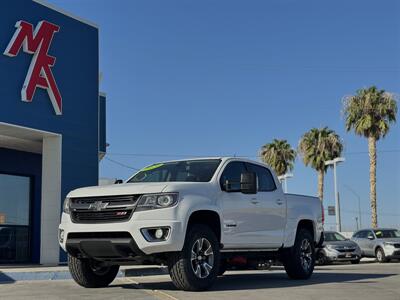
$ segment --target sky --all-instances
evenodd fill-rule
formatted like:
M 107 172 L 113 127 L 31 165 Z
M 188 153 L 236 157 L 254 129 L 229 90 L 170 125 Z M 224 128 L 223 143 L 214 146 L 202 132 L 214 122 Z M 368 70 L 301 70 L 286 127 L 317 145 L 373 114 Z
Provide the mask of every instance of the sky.
M 338 187 L 340 194 L 343 230 L 352 232 L 356 227 L 355 218 L 358 214 L 358 198 L 361 205 L 362 227 L 370 226 L 369 189 L 369 159 L 366 139 L 346 132 L 341 111 L 343 97 L 354 94 L 357 89 L 373 85 L 394 93 L 400 93 L 400 2 L 395 0 L 378 1 L 364 0 L 315 1 L 277 0 L 262 1 L 210 0 L 195 1 L 157 0 L 51 0 L 49 2 L 73 14 L 96 23 L 100 29 L 100 69 L 103 74 L 100 89 L 107 94 L 107 128 L 108 154 L 100 165 L 100 177 L 127 179 L 137 169 L 159 161 L 196 156 L 238 155 L 256 159 L 260 147 L 276 138 L 285 139 L 296 149 L 301 136 L 311 128 L 328 126 L 340 135 L 345 145 L 345 162 L 338 166 Z M 378 142 L 377 189 L 379 226 L 400 227 L 400 121 L 391 128 L 386 138 Z M 288 182 L 289 193 L 317 195 L 317 173 L 297 158 L 293 172 L 294 176 Z M 334 205 L 332 170 L 328 170 L 325 180 L 324 207 Z M 332 229 L 334 218 L 327 216 L 326 229 Z

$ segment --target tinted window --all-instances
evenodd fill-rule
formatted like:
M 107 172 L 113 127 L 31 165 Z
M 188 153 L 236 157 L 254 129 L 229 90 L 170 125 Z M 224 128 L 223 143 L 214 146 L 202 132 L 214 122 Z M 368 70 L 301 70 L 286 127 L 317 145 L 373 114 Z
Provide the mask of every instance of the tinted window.
M 221 161 L 217 160 L 197 160 L 181 161 L 162 163 L 152 165 L 143 169 L 133 176 L 128 182 L 132 183 L 137 182 L 170 182 L 174 181 L 185 182 L 206 182 L 210 181 Z
M 245 166 L 243 162 L 231 162 L 226 166 L 220 179 L 220 184 L 222 189 L 224 189 L 226 184 L 227 179 L 230 183 L 230 187 L 231 191 L 240 191 L 240 186 L 241 174 L 246 171 Z
M 346 239 L 346 238 L 337 232 L 326 232 L 324 233 L 325 241 L 329 242 L 330 241 L 345 241 Z
M 357 237 L 360 238 L 367 238 L 368 234 L 368 231 L 362 231 L 360 232 L 359 232 Z
M 377 238 L 399 238 L 400 236 L 400 232 L 397 230 L 374 230 L 375 234 Z
M 247 162 L 247 167 L 249 172 L 254 172 L 257 174 L 258 182 L 258 191 L 272 191 L 276 189 L 276 186 L 272 175 L 270 171 L 266 168 L 261 166 L 248 163 Z

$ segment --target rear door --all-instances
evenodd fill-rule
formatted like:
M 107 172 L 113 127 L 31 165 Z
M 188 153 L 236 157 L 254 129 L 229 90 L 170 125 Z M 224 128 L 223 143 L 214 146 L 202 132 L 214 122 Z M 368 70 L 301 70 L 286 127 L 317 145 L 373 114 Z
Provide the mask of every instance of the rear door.
M 282 190 L 278 188 L 271 171 L 267 168 L 260 165 L 250 163 L 246 163 L 246 166 L 249 172 L 254 172 L 257 174 L 258 182 L 258 192 L 256 196 L 256 201 L 259 202 L 255 205 L 254 218 L 254 227 L 262 241 L 265 244 L 270 248 L 280 247 L 283 243 L 284 231 L 286 224 L 286 199 L 283 194 Z

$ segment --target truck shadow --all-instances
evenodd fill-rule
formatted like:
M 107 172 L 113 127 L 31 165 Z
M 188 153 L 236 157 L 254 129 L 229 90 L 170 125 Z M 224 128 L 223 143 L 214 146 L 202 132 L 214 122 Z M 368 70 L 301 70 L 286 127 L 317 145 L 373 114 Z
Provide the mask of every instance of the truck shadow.
M 347 283 L 351 284 L 357 281 L 357 284 L 370 284 L 376 282 L 376 280 L 397 275 L 399 274 L 385 274 L 339 273 L 315 273 L 309 280 L 291 280 L 283 273 L 252 273 L 250 272 L 246 274 L 229 274 L 219 277 L 217 281 L 210 291 L 219 291 L 257 289 L 292 287 L 306 286 L 330 283 Z M 125 288 L 130 288 L 156 290 L 167 291 L 177 290 L 170 281 L 165 281 L 163 282 L 143 282 L 138 285 L 127 284 L 118 286 Z

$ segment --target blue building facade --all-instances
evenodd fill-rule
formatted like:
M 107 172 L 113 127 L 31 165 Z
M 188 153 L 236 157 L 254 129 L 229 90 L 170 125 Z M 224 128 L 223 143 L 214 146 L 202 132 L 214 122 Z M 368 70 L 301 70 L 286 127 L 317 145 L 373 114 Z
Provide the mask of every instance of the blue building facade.
M 65 261 L 65 254 L 59 251 L 57 237 L 57 227 L 64 198 L 69 191 L 82 186 L 97 185 L 99 160 L 105 153 L 106 146 L 105 127 L 105 94 L 99 94 L 99 79 L 98 28 L 94 25 L 53 8 L 40 1 L 26 0 L 0 1 L 0 263 L 23 263 L 28 262 L 48 264 Z

